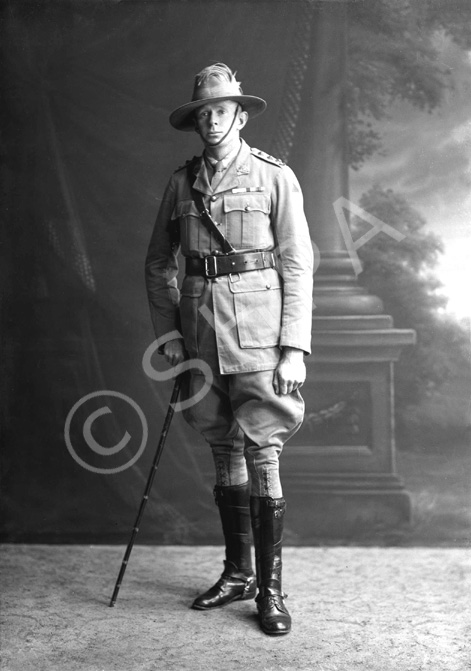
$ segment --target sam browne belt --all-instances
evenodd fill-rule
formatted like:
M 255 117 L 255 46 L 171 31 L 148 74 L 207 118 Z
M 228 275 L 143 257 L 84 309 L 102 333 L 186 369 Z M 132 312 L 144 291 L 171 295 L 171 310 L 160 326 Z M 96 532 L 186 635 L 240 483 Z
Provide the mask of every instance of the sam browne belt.
M 200 275 L 209 278 L 261 269 L 275 267 L 275 257 L 273 252 L 258 251 L 243 253 L 237 253 L 230 241 L 225 237 L 206 206 L 202 194 L 194 189 L 194 183 L 197 175 L 193 172 L 193 164 L 189 162 L 187 173 L 194 202 L 200 215 L 201 222 L 212 236 L 222 246 L 223 254 L 209 255 L 203 258 L 186 257 L 186 275 Z
M 256 252 L 239 253 L 226 255 L 210 255 L 203 258 L 193 258 L 187 257 L 186 262 L 185 271 L 187 275 L 201 275 L 209 279 L 224 275 L 228 275 L 232 273 L 240 273 L 259 269 L 275 267 L 276 262 L 273 252 L 269 251 L 265 252 L 260 251 Z

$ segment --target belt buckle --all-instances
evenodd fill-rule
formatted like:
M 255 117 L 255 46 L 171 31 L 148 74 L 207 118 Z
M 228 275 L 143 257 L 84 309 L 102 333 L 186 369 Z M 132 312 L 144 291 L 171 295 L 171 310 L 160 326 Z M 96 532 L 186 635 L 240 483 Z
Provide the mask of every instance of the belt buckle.
M 204 259 L 205 274 L 207 278 L 213 278 L 217 276 L 217 261 L 215 256 L 205 256 Z M 210 268 L 211 264 L 208 260 L 212 260 L 212 266 L 214 267 Z

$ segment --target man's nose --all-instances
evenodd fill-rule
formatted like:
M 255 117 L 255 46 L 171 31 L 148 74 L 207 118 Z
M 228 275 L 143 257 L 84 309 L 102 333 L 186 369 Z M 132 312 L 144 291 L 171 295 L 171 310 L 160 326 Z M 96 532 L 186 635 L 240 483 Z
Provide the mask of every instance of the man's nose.
M 212 112 L 210 112 L 209 117 L 209 123 L 212 125 L 217 124 L 217 116 Z

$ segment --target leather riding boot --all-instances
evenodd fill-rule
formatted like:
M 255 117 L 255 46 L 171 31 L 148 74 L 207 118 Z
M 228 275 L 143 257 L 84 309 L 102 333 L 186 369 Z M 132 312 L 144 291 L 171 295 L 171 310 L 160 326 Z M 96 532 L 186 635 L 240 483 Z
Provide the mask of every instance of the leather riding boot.
M 252 567 L 250 533 L 249 484 L 235 486 L 216 486 L 214 490 L 215 501 L 219 508 L 226 548 L 226 558 L 224 562 L 224 570 L 220 578 L 213 587 L 203 594 L 197 597 L 193 603 L 192 608 L 204 610 L 222 606 L 237 600 L 254 599 L 256 591 L 256 579 Z
M 284 602 L 285 596 L 282 591 L 282 551 L 283 519 L 286 507 L 285 498 L 274 499 L 269 497 L 251 497 L 250 502 L 255 551 L 258 589 L 256 600 L 262 630 L 268 635 L 280 635 L 289 633 L 291 629 L 291 618 Z

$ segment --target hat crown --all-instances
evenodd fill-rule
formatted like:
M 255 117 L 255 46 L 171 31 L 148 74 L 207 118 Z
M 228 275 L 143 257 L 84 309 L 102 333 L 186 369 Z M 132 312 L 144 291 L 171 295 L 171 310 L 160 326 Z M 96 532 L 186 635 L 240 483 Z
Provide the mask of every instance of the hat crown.
M 172 126 L 179 130 L 190 131 L 195 129 L 194 114 L 195 110 L 207 103 L 229 100 L 239 103 L 244 111 L 248 113 L 251 118 L 263 113 L 266 107 L 266 101 L 256 96 L 244 95 L 240 84 L 235 77 L 236 73 L 231 71 L 229 67 L 222 63 L 217 63 L 204 68 L 195 78 L 192 100 L 174 110 L 170 115 L 169 120 Z
M 236 80 L 235 75 L 227 66 L 221 63 L 218 63 L 206 68 L 195 77 L 195 81 L 192 99 L 193 102 L 215 98 L 238 96 L 243 94 L 240 83 Z

